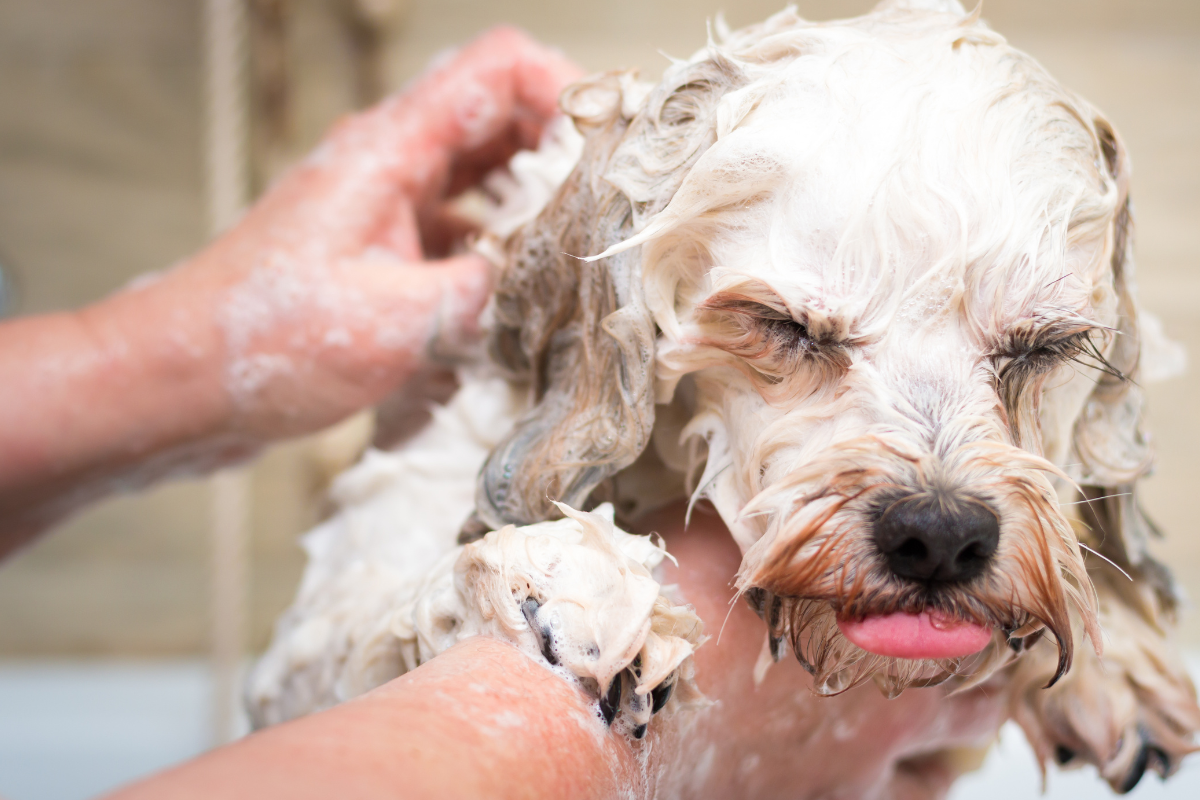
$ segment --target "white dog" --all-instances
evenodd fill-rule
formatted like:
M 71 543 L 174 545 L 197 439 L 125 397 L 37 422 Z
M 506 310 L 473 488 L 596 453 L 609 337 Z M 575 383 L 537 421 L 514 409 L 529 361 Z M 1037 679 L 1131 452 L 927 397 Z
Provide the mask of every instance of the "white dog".
M 1169 573 L 1149 556 L 1135 487 L 1151 463 L 1141 419 L 1139 362 L 1154 332 L 1134 306 L 1128 156 L 1105 118 L 952 0 L 891 0 L 861 19 L 813 25 L 787 10 L 760 25 L 728 33 L 650 86 L 623 72 L 600 75 L 569 88 L 562 101 L 570 120 L 492 187 L 505 198 L 482 245 L 500 274 L 489 323 L 491 365 L 465 370 L 462 390 L 426 430 L 394 454 L 371 452 L 334 487 L 340 511 L 305 540 L 311 561 L 300 591 L 250 685 L 252 715 L 263 725 L 336 703 L 397 676 L 467 636 L 484 633 L 512 640 L 593 692 L 603 719 L 640 739 L 654 712 L 696 701 L 689 656 L 701 642 L 699 619 L 653 579 L 662 548 L 613 526 L 684 494 L 713 504 L 745 555 L 737 584 L 768 625 L 761 669 L 791 650 L 826 695 L 872 680 L 890 697 L 915 684 L 999 682 L 1042 761 L 1093 763 L 1117 790 L 1129 790 L 1148 768 L 1166 776 L 1178 766 L 1200 724 L 1195 692 L 1165 639 L 1176 604 Z

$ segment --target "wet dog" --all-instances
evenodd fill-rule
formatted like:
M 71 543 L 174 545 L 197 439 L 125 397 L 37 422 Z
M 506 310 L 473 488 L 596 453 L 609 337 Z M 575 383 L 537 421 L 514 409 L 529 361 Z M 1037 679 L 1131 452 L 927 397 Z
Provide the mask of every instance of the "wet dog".
M 661 557 L 631 546 L 613 526 L 681 495 L 713 504 L 744 553 L 737 586 L 767 624 L 761 669 L 790 651 L 812 675 L 815 692 L 833 695 L 870 680 L 888 695 L 952 680 L 964 688 L 1001 675 L 1017 718 L 1043 761 L 1094 763 L 1115 789 L 1128 790 L 1148 768 L 1166 776 L 1191 750 L 1200 710 L 1165 636 L 1177 603 L 1169 573 L 1146 552 L 1150 524 L 1136 502 L 1137 482 L 1151 467 L 1138 377 L 1148 338 L 1134 298 L 1128 154 L 1108 121 L 953 0 L 891 0 L 861 19 L 813 25 L 787 10 L 758 26 L 727 32 L 651 86 L 627 72 L 599 75 L 568 89 L 562 103 L 574 126 L 546 144 L 541 159 L 572 166 L 546 202 L 520 209 L 521 166 L 482 246 L 499 267 L 488 349 L 503 382 L 469 378 L 465 391 L 500 399 L 456 404 L 396 458 L 394 497 L 427 509 L 428 545 L 407 544 L 386 524 L 368 541 L 346 521 L 382 496 L 374 488 L 312 537 L 310 574 L 251 690 L 262 722 L 335 701 L 402 672 L 470 632 L 507 636 L 589 683 L 609 724 L 623 708 L 638 736 L 673 686 L 688 686 L 688 657 L 701 638 L 685 607 L 635 581 L 604 583 L 623 611 L 613 618 L 566 618 L 560 602 L 568 578 L 497 555 L 519 535 L 553 555 L 545 564 L 582 564 L 599 555 L 639 578 Z M 473 456 L 423 500 L 399 485 L 427 453 L 469 439 Z M 388 571 L 405 549 L 441 555 Z M 452 550 L 447 523 L 469 512 L 475 508 Z M 504 419 L 481 433 L 480 402 Z M 373 484 L 364 465 L 342 483 Z M 510 622 L 492 628 L 482 607 Z M 314 657 L 296 660 L 302 638 Z

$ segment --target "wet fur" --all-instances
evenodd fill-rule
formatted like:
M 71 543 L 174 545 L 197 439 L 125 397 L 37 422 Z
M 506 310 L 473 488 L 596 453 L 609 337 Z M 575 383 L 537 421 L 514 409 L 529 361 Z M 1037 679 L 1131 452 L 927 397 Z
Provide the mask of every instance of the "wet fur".
M 553 499 L 581 507 L 621 496 L 622 479 L 640 458 L 677 469 L 693 498 L 713 502 L 745 553 L 738 584 L 767 621 L 769 650 L 778 658 L 786 644 L 814 676 L 817 692 L 835 693 L 872 679 L 888 694 L 957 677 L 977 683 L 1030 651 L 1016 684 L 1042 687 L 1065 679 L 1054 695 L 1017 691 L 1015 712 L 1042 754 L 1079 725 L 1046 697 L 1108 691 L 1088 674 L 1101 662 L 1101 620 L 1143 621 L 1139 647 L 1162 653 L 1175 601 L 1168 572 L 1146 550 L 1149 523 L 1136 504 L 1136 483 L 1150 469 L 1151 451 L 1142 424 L 1128 158 L 1109 122 L 955 2 L 885 2 L 873 15 L 841 24 L 811 25 L 789 11 L 719 40 L 650 87 L 626 72 L 600 75 L 569 90 L 563 104 L 586 139 L 582 159 L 540 217 L 501 242 L 491 353 L 515 380 L 532 384 L 533 408 L 489 458 L 478 483 L 476 518 L 464 533 L 554 518 Z M 985 108 L 963 114 L 962 164 L 981 194 L 932 193 L 923 182 L 945 178 L 936 160 L 922 161 L 918 130 L 912 162 L 899 165 L 872 189 L 870 210 L 845 220 L 841 236 L 821 253 L 828 266 L 805 288 L 785 274 L 719 261 L 740 248 L 775 257 L 789 242 L 779 228 L 791 161 L 738 129 L 789 100 L 789 80 L 807 80 L 800 61 L 825 57 L 831 68 L 882 41 L 905 53 L 908 39 L 923 41 L 929 63 L 911 67 L 933 86 L 967 58 L 978 91 L 994 93 Z M 890 578 L 869 538 L 871 514 L 898 492 L 955 492 L 989 503 L 1003 524 L 995 566 L 976 582 L 934 593 Z M 836 616 L 935 609 L 996 628 L 993 644 L 977 657 L 943 662 L 905 662 L 864 653 L 839 635 Z M 1171 689 L 1137 696 L 1163 757 L 1162 773 L 1178 765 L 1200 720 L 1184 673 L 1157 674 Z M 908 326 L 934 343 L 931 357 L 895 341 L 890 329 L 907 301 L 925 304 L 937 324 Z M 1079 539 L 1136 577 L 1134 588 L 1104 582 L 1098 596 Z M 1078 747 L 1119 789 L 1136 768 L 1125 750 Z M 938 359 L 955 336 L 971 357 Z M 880 352 L 888 368 L 873 366 L 867 352 Z M 1090 638 L 1093 651 L 1080 657 L 1080 638 Z M 656 413 L 679 421 L 655 429 Z M 992 207 L 964 206 L 970 196 Z
M 1043 763 L 1094 764 L 1116 790 L 1128 790 L 1147 770 L 1169 775 L 1192 749 L 1200 718 L 1194 690 L 1169 643 L 1178 597 L 1168 570 L 1149 555 L 1154 530 L 1135 497 L 1153 456 L 1142 422 L 1143 318 L 1135 302 L 1128 156 L 1108 121 L 952 0 L 890 0 L 866 18 L 810 24 L 790 10 L 717 40 L 650 86 L 631 73 L 601 74 L 569 88 L 562 102 L 575 127 L 514 160 L 512 174 L 490 186 L 502 199 L 479 246 L 498 266 L 487 364 L 466 369 L 460 391 L 424 431 L 392 453 L 371 452 L 333 485 L 337 512 L 305 538 L 310 558 L 303 583 L 247 689 L 255 724 L 273 724 L 360 695 L 443 651 L 483 602 L 459 596 L 454 565 L 487 548 L 466 543 L 560 517 L 557 500 L 582 511 L 612 501 L 619 523 L 680 497 L 714 505 L 744 554 L 737 587 L 766 623 L 760 673 L 790 651 L 813 676 L 814 691 L 832 695 L 871 680 L 887 695 L 939 683 L 1003 694 Z M 998 518 L 1001 538 L 991 567 L 971 582 L 934 589 L 893 578 L 871 537 L 872 522 L 893 505 L 914 500 L 983 505 Z M 993 627 L 994 639 L 981 653 L 959 660 L 909 661 L 868 654 L 840 635 L 837 618 L 929 609 Z M 553 663 L 559 659 L 538 633 L 537 607 L 503 575 L 490 593 L 513 624 L 500 633 Z M 593 681 L 604 722 L 614 722 L 623 689 Z M 637 737 L 660 702 L 647 709 L 644 695 L 628 698 Z M 671 685 L 687 693 L 687 663 Z

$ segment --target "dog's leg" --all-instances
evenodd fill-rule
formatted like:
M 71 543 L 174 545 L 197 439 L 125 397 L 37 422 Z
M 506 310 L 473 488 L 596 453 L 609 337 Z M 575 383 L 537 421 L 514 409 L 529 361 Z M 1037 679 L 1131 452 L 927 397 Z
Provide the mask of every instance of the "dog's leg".
M 519 527 L 510 525 L 461 548 L 438 569 L 416 601 L 393 616 L 392 630 L 400 639 L 410 641 L 419 661 L 428 659 L 467 637 L 483 634 L 509 641 L 595 695 L 598 715 L 611 727 L 619 717 L 621 729 L 637 738 L 644 736 L 651 717 L 672 702 L 699 700 L 700 696 L 692 681 L 691 654 L 701 642 L 702 624 L 690 606 L 675 603 L 650 573 L 668 554 L 649 537 L 627 534 L 614 526 L 611 507 L 606 503 L 590 514 L 559 505 L 566 519 Z
M 1200 711 L 1193 686 L 1164 629 L 1152 592 L 1140 597 L 1141 613 L 1130 605 L 1129 591 L 1139 589 L 1109 566 L 1091 570 L 1100 601 L 1100 621 L 1106 637 L 1102 658 L 1089 647 L 1077 648 L 1072 669 L 1053 688 L 1043 688 L 1054 673 L 1057 656 L 1053 643 L 1043 640 L 1034 644 L 1015 666 L 1012 717 L 1022 726 L 1043 767 L 1049 760 L 1066 767 L 1092 763 L 1116 792 L 1130 791 L 1148 770 L 1165 777 L 1176 770 L 1184 756 L 1198 749 L 1192 739 L 1200 728 Z
M 255 727 L 274 724 L 325 708 L 367 691 L 410 670 L 419 662 L 411 643 L 391 632 L 395 613 L 428 590 L 430 576 L 440 575 L 439 564 L 452 564 L 457 533 L 473 507 L 477 473 L 490 449 L 504 436 L 524 406 L 524 393 L 502 380 L 462 375 L 461 389 L 448 405 L 433 410 L 433 419 L 426 428 L 395 452 L 372 451 L 335 481 L 330 496 L 337 511 L 303 538 L 309 561 L 295 599 L 278 622 L 271 646 L 253 671 L 247 686 L 247 707 Z

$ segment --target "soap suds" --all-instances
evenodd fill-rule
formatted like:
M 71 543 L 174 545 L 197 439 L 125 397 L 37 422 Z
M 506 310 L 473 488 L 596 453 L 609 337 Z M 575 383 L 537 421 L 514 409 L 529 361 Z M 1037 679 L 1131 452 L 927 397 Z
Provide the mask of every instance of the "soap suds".
M 651 716 L 651 691 L 674 680 L 672 695 L 687 699 L 700 697 L 691 680 L 690 664 L 681 670 L 701 641 L 702 623 L 690 607 L 670 602 L 651 573 L 667 553 L 649 537 L 631 535 L 614 526 L 612 505 L 604 504 L 589 514 L 558 504 L 566 518 L 527 526 L 508 526 L 460 549 L 453 565 L 453 585 L 445 578 L 433 578 L 434 585 L 409 608 L 399 610 L 393 621 L 393 631 L 419 643 L 417 658 L 420 662 L 464 639 L 481 634 L 513 642 L 529 655 L 548 662 L 589 691 L 604 695 L 617 679 L 623 688 L 615 690 L 632 727 L 647 724 Z M 404 629 L 402 620 L 412 619 L 412 628 Z
M 273 724 L 337 704 L 403 674 L 412 667 L 390 625 L 394 611 L 411 603 L 434 584 L 426 576 L 449 574 L 440 562 L 452 565 L 458 530 L 473 503 L 476 474 L 485 457 L 524 406 L 524 395 L 501 379 L 463 376 L 461 390 L 447 406 L 435 408 L 431 424 L 398 452 L 369 451 L 358 464 L 339 476 L 330 492 L 337 513 L 303 537 L 308 563 L 295 600 L 278 622 L 272 644 L 255 669 L 247 686 L 247 705 L 255 726 Z
M 620 679 L 621 729 L 632 731 L 650 720 L 653 689 L 669 684 L 671 702 L 693 703 L 701 697 L 692 680 L 690 656 L 701 641 L 702 625 L 690 607 L 668 598 L 651 573 L 668 554 L 652 537 L 631 535 L 614 526 L 611 505 L 589 513 L 559 506 L 567 518 L 523 527 L 509 526 L 465 547 L 455 544 L 458 530 L 473 501 L 476 474 L 486 455 L 523 408 L 523 395 L 502 380 L 463 376 L 460 391 L 447 407 L 435 409 L 433 423 L 402 450 L 392 453 L 372 451 L 337 480 L 331 492 L 338 513 L 304 537 L 309 563 L 295 602 L 279 621 L 273 643 L 252 674 L 246 697 L 255 726 L 278 723 L 352 698 L 413 669 L 466 638 L 482 634 L 512 642 L 531 657 L 598 696 Z

